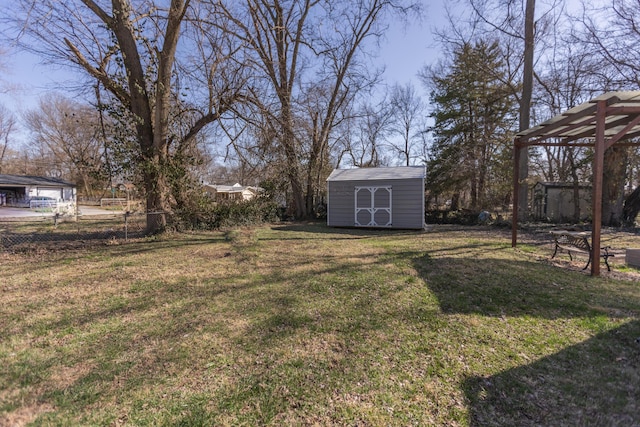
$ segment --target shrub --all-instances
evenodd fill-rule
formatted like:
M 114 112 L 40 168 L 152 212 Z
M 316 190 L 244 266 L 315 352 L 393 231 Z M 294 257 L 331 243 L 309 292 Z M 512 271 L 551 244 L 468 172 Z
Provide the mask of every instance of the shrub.
M 259 197 L 246 201 L 228 201 L 214 202 L 206 196 L 188 208 L 183 206 L 175 211 L 174 226 L 179 230 L 187 230 L 202 229 L 211 230 L 226 227 L 254 225 L 269 222 L 275 222 L 279 220 L 279 207 L 274 201 L 267 197 Z
M 470 225 L 474 225 L 478 223 L 479 212 L 464 210 L 429 210 L 425 212 L 425 220 L 427 224 L 449 224 Z

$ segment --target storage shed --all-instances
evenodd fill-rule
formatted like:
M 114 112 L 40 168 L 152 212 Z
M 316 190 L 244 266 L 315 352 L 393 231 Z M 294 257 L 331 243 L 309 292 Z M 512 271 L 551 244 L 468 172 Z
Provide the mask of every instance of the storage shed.
M 424 194 L 425 167 L 420 166 L 409 166 L 405 167 L 383 167 L 373 168 L 339 169 L 334 170 L 327 179 L 328 186 L 327 225 L 334 227 L 362 227 L 412 229 L 421 229 L 425 227 Z
M 574 197 L 574 186 L 572 183 L 552 182 L 537 182 L 533 189 L 533 214 L 534 218 L 539 220 L 544 219 L 557 222 L 568 221 L 574 217 L 576 204 Z M 580 219 L 588 218 L 591 214 L 591 195 L 592 190 L 590 185 L 582 184 L 578 186 L 578 202 L 580 215 Z

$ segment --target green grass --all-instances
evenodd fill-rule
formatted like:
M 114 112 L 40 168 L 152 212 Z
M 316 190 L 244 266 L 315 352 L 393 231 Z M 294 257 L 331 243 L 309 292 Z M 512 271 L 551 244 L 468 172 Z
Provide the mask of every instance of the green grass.
M 582 262 L 549 261 L 550 247 L 532 238 L 514 250 L 506 233 L 486 228 L 434 227 L 429 232 L 342 230 L 315 224 L 291 224 L 206 233 L 179 234 L 115 245 L 98 245 L 55 252 L 0 254 L 0 326 L 0 425 L 283 425 L 507 425 L 634 425 L 640 423 L 640 286 L 637 275 L 614 264 L 614 271 L 595 279 L 580 271 Z

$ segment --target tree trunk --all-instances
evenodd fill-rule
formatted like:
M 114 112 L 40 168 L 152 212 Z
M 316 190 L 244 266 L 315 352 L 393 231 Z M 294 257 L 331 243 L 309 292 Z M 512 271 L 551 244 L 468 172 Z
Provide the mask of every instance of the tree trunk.
M 450 209 L 452 211 L 456 211 L 459 209 L 459 205 L 460 193 L 457 192 L 452 195 Z
M 309 159 L 306 174 L 306 188 L 305 203 L 307 216 L 312 216 L 316 213 L 315 204 L 316 189 L 319 184 L 315 179 L 320 176 L 321 158 L 323 149 L 323 145 L 320 139 L 321 134 L 318 130 L 318 114 L 314 112 L 311 116 L 312 127 L 313 131 L 311 137 L 311 149 L 309 153 Z
M 623 221 L 625 225 L 629 226 L 633 226 L 637 217 L 640 212 L 640 186 L 638 186 L 630 195 L 626 197 L 624 204 L 623 213 Z
M 287 107 L 283 107 L 283 124 L 282 128 L 283 136 L 282 145 L 286 160 L 287 176 L 291 186 L 294 214 L 296 219 L 304 219 L 307 215 L 304 192 L 304 187 L 300 179 L 299 170 L 299 162 L 295 146 L 295 138 L 290 121 Z M 283 104 L 287 105 L 284 101 Z
M 628 156 L 628 150 L 624 147 L 613 146 L 605 152 L 603 175 L 602 214 L 602 224 L 608 226 L 618 226 L 622 224 L 623 216 L 624 190 Z
M 580 206 L 580 184 L 576 166 L 575 163 L 573 148 L 568 148 L 568 156 L 570 164 L 573 188 L 573 221 L 577 224 L 580 220 L 581 213 Z
M 470 196 L 471 200 L 470 207 L 473 211 L 478 209 L 478 178 L 477 174 L 473 173 L 471 177 L 470 182 Z
M 167 215 L 169 212 L 168 195 L 170 191 L 165 171 L 164 162 L 160 160 L 162 156 L 156 155 L 151 160 L 147 160 L 148 167 L 144 170 L 143 176 L 146 196 L 146 216 L 147 220 L 146 229 L 146 233 L 151 235 L 163 232 L 166 228 L 167 224 Z
M 524 40 L 525 44 L 523 68 L 523 86 L 520 107 L 519 131 L 523 131 L 529 128 L 530 124 L 530 111 L 533 87 L 534 44 L 534 37 L 535 31 L 534 24 L 535 0 L 526 0 Z M 522 148 L 520 152 L 518 180 L 520 186 L 518 203 L 519 209 L 518 215 L 522 220 L 528 217 L 528 183 L 527 185 L 529 156 L 527 148 Z

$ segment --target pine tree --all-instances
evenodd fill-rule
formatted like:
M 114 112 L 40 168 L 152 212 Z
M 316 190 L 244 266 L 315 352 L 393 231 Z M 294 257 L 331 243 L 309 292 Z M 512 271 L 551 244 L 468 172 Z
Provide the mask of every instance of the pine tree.
M 431 131 L 434 138 L 427 170 L 427 187 L 434 196 L 447 195 L 452 198 L 452 208 L 457 209 L 456 200 L 463 199 L 467 200 L 466 207 L 475 210 L 489 208 L 504 200 L 510 192 L 509 168 L 511 143 L 517 115 L 517 106 L 502 63 L 500 49 L 497 42 L 489 44 L 482 40 L 472 44 L 467 42 L 455 51 L 452 63 L 444 73 L 432 73 L 431 80 L 433 90 L 431 96 L 434 111 L 431 115 L 434 121 Z

